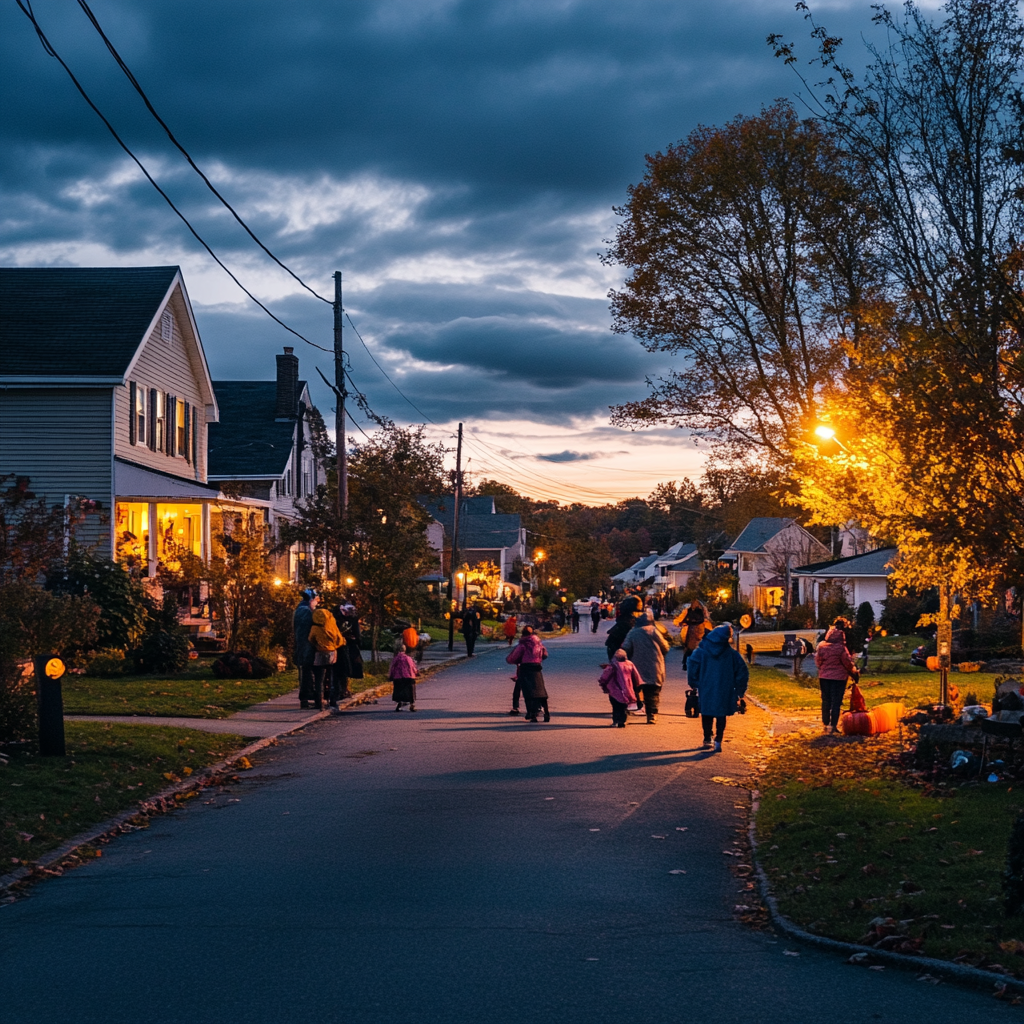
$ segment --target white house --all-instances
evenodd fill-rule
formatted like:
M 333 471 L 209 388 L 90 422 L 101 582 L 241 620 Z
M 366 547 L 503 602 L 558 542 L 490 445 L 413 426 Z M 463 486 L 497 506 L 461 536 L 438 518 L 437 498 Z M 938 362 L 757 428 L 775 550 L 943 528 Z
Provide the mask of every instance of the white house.
M 890 563 L 896 553 L 896 548 L 889 547 L 822 563 L 809 565 L 793 570 L 792 576 L 799 581 L 801 601 L 813 605 L 817 615 L 819 597 L 826 585 L 838 583 L 843 586 L 849 603 L 856 609 L 865 601 L 871 602 L 876 621 L 881 617 L 888 594 L 888 578 L 892 572 Z
M 784 606 L 787 577 L 791 586 L 794 569 L 814 563 L 824 562 L 831 554 L 827 547 L 791 518 L 773 517 L 757 517 L 750 520 L 739 536 L 723 553 L 722 560 L 735 562 L 739 583 L 739 598 L 763 613 L 769 607 Z M 794 602 L 799 599 L 793 595 Z

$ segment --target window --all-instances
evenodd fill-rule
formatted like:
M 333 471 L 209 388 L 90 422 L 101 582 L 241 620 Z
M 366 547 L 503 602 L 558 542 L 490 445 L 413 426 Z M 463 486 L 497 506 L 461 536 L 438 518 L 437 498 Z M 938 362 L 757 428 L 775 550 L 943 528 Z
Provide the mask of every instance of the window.
M 135 444 L 142 445 L 147 445 L 147 435 L 146 388 L 136 386 L 134 390 L 134 408 L 132 412 L 135 425 Z
M 186 413 L 186 403 L 180 400 L 175 403 L 175 420 L 176 441 L 174 450 L 176 454 L 187 456 L 188 449 L 187 442 Z
M 155 391 L 150 394 L 156 400 L 153 412 L 154 433 L 151 447 L 162 452 L 165 448 L 166 414 L 165 410 L 166 398 L 163 392 Z
M 161 323 L 160 327 L 162 340 L 170 342 L 173 338 L 173 316 L 169 311 L 165 311 L 161 317 Z

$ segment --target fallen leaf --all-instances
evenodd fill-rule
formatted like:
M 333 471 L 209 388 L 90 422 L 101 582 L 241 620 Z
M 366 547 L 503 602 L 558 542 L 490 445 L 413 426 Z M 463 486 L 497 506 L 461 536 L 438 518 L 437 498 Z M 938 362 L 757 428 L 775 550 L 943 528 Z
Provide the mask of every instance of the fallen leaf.
M 671 869 L 668 873 L 672 875 L 681 875 L 687 873 L 685 869 Z
M 667 838 L 666 836 L 662 835 L 651 835 L 651 838 L 654 839 L 663 840 Z
M 676 827 L 675 830 L 678 831 L 684 832 L 688 830 L 688 827 Z
M 868 967 L 870 968 L 868 969 L 880 972 L 885 970 L 885 967 L 882 965 L 873 965 Z
M 796 951 L 788 950 L 784 950 L 784 955 L 794 957 L 799 957 L 800 953 Z
M 598 832 L 601 830 L 598 828 L 592 828 L 588 830 L 591 832 Z

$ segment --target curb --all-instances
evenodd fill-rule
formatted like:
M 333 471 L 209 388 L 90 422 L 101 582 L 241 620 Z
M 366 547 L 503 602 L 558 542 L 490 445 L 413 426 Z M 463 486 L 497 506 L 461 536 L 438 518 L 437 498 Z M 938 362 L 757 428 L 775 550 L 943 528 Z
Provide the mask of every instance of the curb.
M 759 809 L 759 791 L 751 790 L 751 819 L 748 826 L 748 837 L 751 847 L 753 864 L 758 878 L 760 893 L 774 927 L 788 937 L 798 942 L 832 952 L 846 955 L 866 954 L 873 963 L 924 973 L 975 988 L 992 988 L 1024 995 L 1024 981 L 969 966 L 926 957 L 920 957 L 886 951 L 814 934 L 801 928 L 781 913 L 767 877 L 758 858 L 758 845 L 756 837 L 756 816 Z
M 231 757 L 196 772 L 186 780 L 176 783 L 141 801 L 136 805 L 70 839 L 30 864 L 0 876 L 0 894 L 21 882 L 39 880 L 33 876 L 46 876 L 53 873 L 53 868 L 85 846 L 119 835 L 140 816 L 151 817 L 175 808 L 180 797 L 209 785 L 243 759 L 269 746 L 275 745 L 280 738 L 297 732 L 314 723 L 336 716 L 330 710 L 324 710 L 271 736 L 263 737 L 234 753 Z M 339 710 L 346 709 L 377 699 L 386 694 L 391 685 L 389 681 L 356 694 L 340 703 Z M 424 676 L 430 675 L 463 659 L 456 659 L 425 669 Z

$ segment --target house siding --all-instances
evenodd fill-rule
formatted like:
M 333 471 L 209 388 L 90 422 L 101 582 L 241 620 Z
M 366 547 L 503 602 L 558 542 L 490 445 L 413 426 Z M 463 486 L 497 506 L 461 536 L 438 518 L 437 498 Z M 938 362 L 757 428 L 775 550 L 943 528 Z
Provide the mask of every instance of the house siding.
M 196 349 L 194 344 L 187 345 L 182 330 L 192 332 L 180 288 L 175 288 L 165 308 L 173 314 L 172 339 L 164 340 L 159 317 L 129 375 L 129 381 L 115 390 L 115 453 L 120 458 L 159 471 L 206 483 L 207 457 L 206 407 L 201 384 L 203 370 L 192 362 Z M 165 452 L 151 450 L 147 444 L 132 444 L 130 438 L 130 380 L 147 391 L 152 388 L 173 396 L 197 410 L 197 465 L 193 466 L 183 455 L 169 456 Z
M 76 494 L 102 503 L 103 514 L 90 516 L 77 534 L 78 539 L 106 556 L 110 553 L 110 518 L 112 497 L 111 410 L 112 388 L 7 388 L 0 390 L 0 475 L 29 476 L 31 490 L 50 505 L 63 504 L 66 494 Z

